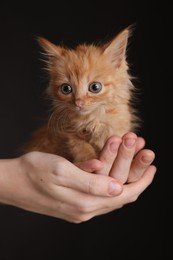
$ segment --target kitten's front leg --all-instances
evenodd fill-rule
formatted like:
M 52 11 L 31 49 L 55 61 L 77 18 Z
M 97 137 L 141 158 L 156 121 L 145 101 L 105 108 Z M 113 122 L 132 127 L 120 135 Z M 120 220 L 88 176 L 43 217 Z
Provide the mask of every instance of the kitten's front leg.
M 72 139 L 74 140 L 69 140 L 68 144 L 69 148 L 69 151 L 73 159 L 73 163 L 75 163 L 85 161 L 91 159 L 97 158 L 97 157 L 96 153 L 94 149 L 90 144 L 83 140 L 79 139 Z

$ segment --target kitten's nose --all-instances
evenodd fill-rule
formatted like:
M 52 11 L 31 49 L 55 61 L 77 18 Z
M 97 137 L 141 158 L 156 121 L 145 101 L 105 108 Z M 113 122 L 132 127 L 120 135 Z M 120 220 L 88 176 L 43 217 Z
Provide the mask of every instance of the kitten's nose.
M 80 99 L 76 99 L 75 101 L 75 105 L 80 108 L 84 105 L 84 102 Z

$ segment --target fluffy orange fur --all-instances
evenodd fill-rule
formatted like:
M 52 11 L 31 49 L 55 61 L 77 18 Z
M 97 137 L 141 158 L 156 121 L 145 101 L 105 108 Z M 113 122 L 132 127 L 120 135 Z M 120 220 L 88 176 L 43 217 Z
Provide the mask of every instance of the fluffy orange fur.
M 39 37 L 39 42 L 48 58 L 46 63 L 50 78 L 49 85 L 47 89 L 47 93 L 52 102 L 52 111 L 45 125 L 36 130 L 26 148 L 25 151 L 32 151 L 34 150 L 53 153 L 64 157 L 73 162 L 77 162 L 99 157 L 100 151 L 108 137 L 115 135 L 123 136 L 127 131 L 134 131 L 138 125 L 138 119 L 136 111 L 132 105 L 134 96 L 134 88 L 128 70 L 128 65 L 126 59 L 126 52 L 129 35 L 129 27 L 121 32 L 111 41 L 105 44 L 100 45 L 92 44 L 79 44 L 76 48 L 71 49 L 56 45 L 43 38 Z

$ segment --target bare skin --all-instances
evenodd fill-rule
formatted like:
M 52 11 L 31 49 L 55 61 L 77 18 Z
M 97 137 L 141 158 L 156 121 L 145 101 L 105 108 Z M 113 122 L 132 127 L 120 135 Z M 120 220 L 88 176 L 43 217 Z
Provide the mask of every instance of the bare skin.
M 145 144 L 144 140 L 133 133 L 128 133 L 122 138 L 115 136 L 110 137 L 106 143 L 100 155 L 99 160 L 92 160 L 80 163 L 76 166 L 63 158 L 52 154 L 37 152 L 31 152 L 17 158 L 11 159 L 0 160 L 0 202 L 34 212 L 66 220 L 70 222 L 77 223 L 86 221 L 96 216 L 108 213 L 136 200 L 139 196 L 152 182 L 156 171 L 156 166 L 152 165 L 155 155 L 153 151 L 143 148 Z

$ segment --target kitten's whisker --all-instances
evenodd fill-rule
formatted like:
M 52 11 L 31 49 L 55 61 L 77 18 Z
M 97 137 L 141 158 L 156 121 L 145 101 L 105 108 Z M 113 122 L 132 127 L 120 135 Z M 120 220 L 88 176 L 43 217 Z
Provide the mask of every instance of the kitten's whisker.
M 69 118 L 68 111 L 61 105 L 63 104 L 55 104 L 57 105 L 53 107 L 55 108 L 53 109 L 48 122 L 48 126 L 51 131 L 53 131 L 53 132 L 56 136 L 58 132 L 62 132 L 61 133 L 65 131 L 65 124 L 68 122 Z

